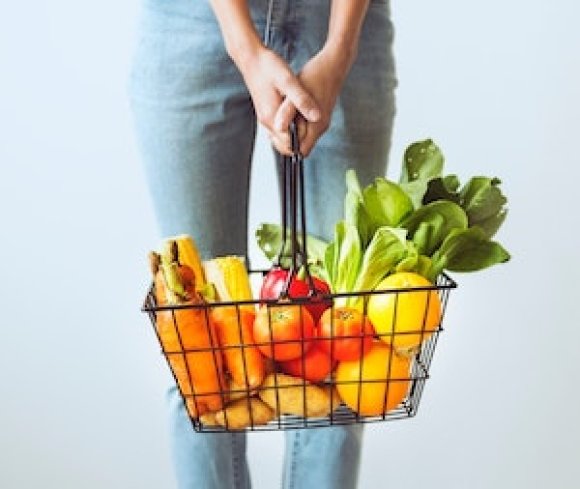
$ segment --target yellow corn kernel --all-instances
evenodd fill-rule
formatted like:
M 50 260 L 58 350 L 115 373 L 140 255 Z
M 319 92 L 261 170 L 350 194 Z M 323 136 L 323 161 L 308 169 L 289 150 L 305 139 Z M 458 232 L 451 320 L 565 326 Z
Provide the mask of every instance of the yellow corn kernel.
M 223 302 L 252 300 L 252 292 L 248 274 L 243 257 L 236 256 L 227 256 L 213 259 L 203 263 L 205 274 L 208 282 L 212 282 L 216 290 L 218 300 Z M 243 309 L 254 310 L 254 305 L 243 306 Z

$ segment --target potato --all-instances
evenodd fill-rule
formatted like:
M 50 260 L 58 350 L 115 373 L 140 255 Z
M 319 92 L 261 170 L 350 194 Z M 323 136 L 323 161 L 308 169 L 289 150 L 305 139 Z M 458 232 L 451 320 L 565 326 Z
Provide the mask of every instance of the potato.
M 200 416 L 199 421 L 204 425 L 202 426 L 211 427 L 219 426 L 219 424 L 216 419 L 216 413 L 214 412 L 209 412 L 211 413 L 206 413 Z
M 236 401 L 229 405 L 224 410 L 218 411 L 215 415 L 216 422 L 220 425 L 234 430 L 241 429 L 254 425 L 262 425 L 266 424 L 274 418 L 274 411 L 266 404 L 259 399 L 255 398 L 245 398 Z M 250 411 L 248 408 L 249 403 Z
M 256 394 L 256 390 L 254 389 L 248 391 L 244 385 L 238 384 L 233 380 L 229 380 L 228 389 L 228 404 L 237 400 L 246 398 Z
M 331 412 L 335 410 L 341 405 L 342 401 L 342 400 L 338 391 L 335 387 L 331 386 L 323 386 L 325 387 L 321 387 L 327 392 L 328 397 L 332 399 L 332 407 Z M 331 395 L 331 391 L 333 391 L 332 396 Z
M 281 414 L 291 414 L 299 416 L 314 417 L 322 417 L 327 415 L 340 404 L 340 399 L 338 395 L 335 391 L 332 397 L 333 404 L 331 407 L 331 392 L 332 386 L 320 387 L 303 380 L 303 379 L 283 374 L 270 374 L 266 378 L 259 392 L 260 398 L 270 407 Z M 304 393 L 306 398 L 304 403 Z
M 210 411 L 208 410 L 207 405 L 202 402 L 204 395 L 198 396 L 196 401 L 193 396 L 185 396 L 185 402 L 186 410 L 191 418 L 200 419 L 204 415 L 212 412 L 216 412 L 216 410 Z M 225 392 L 223 398 L 226 404 L 228 400 L 227 394 Z M 198 407 L 200 409 L 198 412 Z

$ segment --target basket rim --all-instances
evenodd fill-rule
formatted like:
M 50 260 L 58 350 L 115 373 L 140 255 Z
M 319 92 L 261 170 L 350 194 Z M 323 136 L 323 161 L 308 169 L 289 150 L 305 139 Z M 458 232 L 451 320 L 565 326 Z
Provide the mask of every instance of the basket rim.
M 364 297 L 374 295 L 405 293 L 421 291 L 452 290 L 458 287 L 457 282 L 445 272 L 442 272 L 437 279 L 443 278 L 444 282 L 439 284 L 435 284 L 428 286 L 418 286 L 399 288 L 366 290 L 323 294 L 316 295 L 317 301 L 332 301 L 333 299 L 349 297 Z M 161 305 L 151 305 L 149 299 L 153 294 L 153 284 L 151 282 L 140 312 L 151 312 L 184 309 L 200 309 L 205 310 L 214 308 L 250 305 L 260 305 L 273 306 L 280 305 L 280 299 L 257 299 L 234 301 L 226 301 L 198 304 L 180 304 L 160 306 Z M 312 297 L 297 297 L 285 299 L 285 304 L 308 304 L 312 302 Z M 270 270 L 252 270 L 248 273 L 266 273 Z

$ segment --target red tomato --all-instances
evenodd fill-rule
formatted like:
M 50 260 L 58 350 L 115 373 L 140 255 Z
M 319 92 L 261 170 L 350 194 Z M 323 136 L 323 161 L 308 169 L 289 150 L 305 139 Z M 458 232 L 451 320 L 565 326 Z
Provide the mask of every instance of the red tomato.
M 312 346 L 304 356 L 291 360 L 279 363 L 281 370 L 290 375 L 303 378 L 314 383 L 324 380 L 333 369 L 336 363 L 331 361 L 330 355 L 318 345 L 316 340 Z
M 333 356 L 334 360 L 350 361 L 358 359 L 371 348 L 374 334 L 374 330 L 370 322 L 361 312 L 356 309 L 347 307 L 338 307 L 325 311 L 320 320 L 319 325 L 319 335 L 322 348 Z
M 281 304 L 270 306 L 264 306 L 259 309 L 253 326 L 254 339 L 263 355 L 278 361 L 290 360 L 301 356 L 311 347 L 311 341 L 315 336 L 315 324 L 308 310 L 303 306 L 292 304 Z
M 289 271 L 278 267 L 269 271 L 264 278 L 259 296 L 262 300 L 273 299 L 279 299 L 288 278 Z M 290 284 L 288 291 L 288 296 L 293 299 L 298 298 L 304 298 L 308 297 L 311 291 L 308 281 L 294 276 Z M 305 306 L 316 323 L 322 314 L 331 304 L 331 300 L 322 300 L 316 296 L 312 296 L 312 303 L 306 303 Z M 312 276 L 314 288 L 319 294 L 330 294 L 330 289 L 327 283 L 321 280 L 316 277 Z

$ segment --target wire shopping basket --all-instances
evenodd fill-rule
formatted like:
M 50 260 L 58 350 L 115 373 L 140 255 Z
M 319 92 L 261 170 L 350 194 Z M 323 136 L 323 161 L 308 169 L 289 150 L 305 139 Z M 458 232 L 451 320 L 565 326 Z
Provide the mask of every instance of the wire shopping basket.
M 279 296 L 269 299 L 217 302 L 197 302 L 167 305 L 160 301 L 154 285 L 149 289 L 142 310 L 148 314 L 165 358 L 173 374 L 195 430 L 200 432 L 265 431 L 307 428 L 402 419 L 414 416 L 417 412 L 439 336 L 450 290 L 457 284 L 443 272 L 434 283 L 337 293 L 319 289 L 308 267 L 304 191 L 303 159 L 297 149 L 297 134 L 294 126 L 291 131 L 294 153 L 292 157 L 283 158 L 283 180 L 282 245 L 274 270 L 281 270 L 282 255 L 289 247 L 291 255 Z M 308 292 L 295 297 L 291 291 L 299 270 L 303 270 Z M 270 271 L 254 271 L 249 274 L 260 282 Z M 226 331 L 223 337 L 215 331 L 218 326 Z M 174 252 L 175 262 L 179 262 L 176 246 Z

